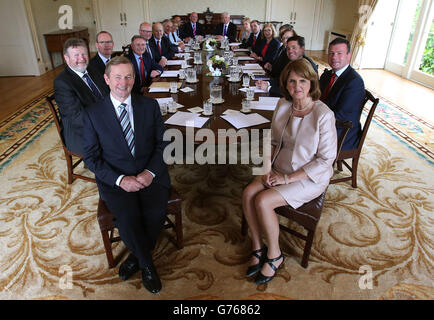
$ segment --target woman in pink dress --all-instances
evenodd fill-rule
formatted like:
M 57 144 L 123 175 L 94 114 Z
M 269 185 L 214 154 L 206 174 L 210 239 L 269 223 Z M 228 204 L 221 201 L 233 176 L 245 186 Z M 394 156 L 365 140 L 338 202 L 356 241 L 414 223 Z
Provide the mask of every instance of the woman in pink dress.
M 303 204 L 312 200 L 325 191 L 333 174 L 333 163 L 335 159 L 337 150 L 337 136 L 334 113 L 323 103 L 319 100 L 321 93 L 319 87 L 318 76 L 308 61 L 304 59 L 299 59 L 288 64 L 282 72 L 280 79 L 280 86 L 284 97 L 279 100 L 273 116 L 271 127 L 271 170 L 262 176 L 258 176 L 243 190 L 243 211 L 250 230 L 252 242 L 252 257 L 245 277 L 256 275 L 255 283 L 259 284 L 267 282 L 273 279 L 277 270 L 282 264 L 284 260 L 279 244 L 279 226 L 275 208 L 289 205 L 296 209 Z M 262 237 L 264 237 L 268 246 L 264 245 Z

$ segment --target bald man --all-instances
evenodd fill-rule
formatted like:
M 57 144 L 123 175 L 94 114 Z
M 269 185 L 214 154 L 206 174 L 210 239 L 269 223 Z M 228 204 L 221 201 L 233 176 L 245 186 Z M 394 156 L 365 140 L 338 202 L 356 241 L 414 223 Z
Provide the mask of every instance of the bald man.
M 153 36 L 149 40 L 149 46 L 153 57 L 155 62 L 156 62 L 164 68 L 167 64 L 168 59 L 172 59 L 176 52 L 178 51 L 176 46 L 174 46 L 166 36 L 162 36 L 164 35 L 163 25 L 159 22 L 153 24 L 152 28 L 152 32 Z

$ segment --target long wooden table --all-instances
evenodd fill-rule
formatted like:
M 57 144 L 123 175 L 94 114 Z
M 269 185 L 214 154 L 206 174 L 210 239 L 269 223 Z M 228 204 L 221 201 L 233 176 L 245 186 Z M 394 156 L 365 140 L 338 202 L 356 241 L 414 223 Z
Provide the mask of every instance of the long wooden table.
M 223 56 L 223 50 L 216 50 L 211 52 L 201 51 L 203 65 L 194 65 L 199 82 L 195 84 L 186 83 L 186 80 L 180 80 L 177 78 L 159 78 L 154 81 L 175 81 L 182 82 L 181 89 L 187 86 L 195 90 L 193 92 L 185 93 L 178 90 L 177 94 L 166 93 L 153 93 L 145 92 L 144 95 L 154 98 L 172 97 L 178 103 L 185 106 L 177 110 L 189 112 L 187 109 L 194 107 L 203 107 L 203 102 L 209 99 L 210 95 L 210 84 L 220 84 L 222 87 L 222 97 L 225 101 L 221 104 L 213 104 L 213 114 L 208 122 L 204 124 L 203 128 L 211 129 L 217 135 L 218 129 L 236 129 L 228 122 L 220 117 L 226 109 L 240 110 L 242 101 L 245 97 L 245 93 L 239 90 L 242 86 L 242 82 L 229 82 L 228 78 L 224 76 L 216 77 L 206 75 L 209 71 L 205 61 L 217 54 Z M 271 121 L 273 111 L 257 110 L 252 109 L 252 113 L 256 112 Z M 271 127 L 269 122 L 264 124 L 246 128 L 247 129 L 265 129 Z M 185 132 L 186 127 L 180 126 L 166 126 L 170 128 L 177 128 Z M 268 96 L 268 94 L 260 93 L 255 93 L 255 100 L 260 96 Z M 169 66 L 169 70 L 179 70 L 181 66 Z M 163 117 L 164 121 L 173 116 L 169 113 Z M 188 64 L 193 65 L 193 60 L 190 59 Z M 250 86 L 254 85 L 252 80 Z M 247 61 L 251 63 L 255 61 Z

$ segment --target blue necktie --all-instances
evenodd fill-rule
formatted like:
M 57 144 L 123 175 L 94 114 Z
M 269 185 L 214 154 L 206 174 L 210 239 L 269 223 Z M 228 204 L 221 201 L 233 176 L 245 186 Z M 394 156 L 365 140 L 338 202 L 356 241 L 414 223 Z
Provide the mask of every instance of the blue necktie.
M 223 35 L 226 36 L 227 31 L 227 27 L 228 26 L 224 25 L 224 31 Z
M 126 110 L 127 104 L 123 103 L 118 107 L 118 108 L 121 113 L 119 119 L 125 139 L 126 139 L 128 146 L 133 156 L 135 155 L 135 144 L 134 133 L 131 126 L 129 118 L 127 108 Z
M 95 96 L 95 97 L 99 99 L 103 98 L 103 97 L 100 91 L 94 83 L 88 74 L 87 73 L 83 75 L 83 78 L 89 86 L 91 90 Z

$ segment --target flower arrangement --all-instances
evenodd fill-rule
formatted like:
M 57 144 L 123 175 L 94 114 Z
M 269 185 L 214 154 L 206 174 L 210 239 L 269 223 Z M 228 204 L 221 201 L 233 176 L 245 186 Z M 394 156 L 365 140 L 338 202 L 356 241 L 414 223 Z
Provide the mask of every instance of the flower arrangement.
M 226 63 L 224 58 L 218 55 L 214 55 L 214 56 L 210 58 L 207 62 L 207 65 L 211 73 L 211 75 L 216 76 L 221 76 L 222 72 L 223 69 L 227 67 Z
M 212 51 L 216 49 L 218 45 L 218 41 L 217 40 L 213 38 L 210 38 L 206 40 L 202 43 L 202 49 L 208 51 Z

